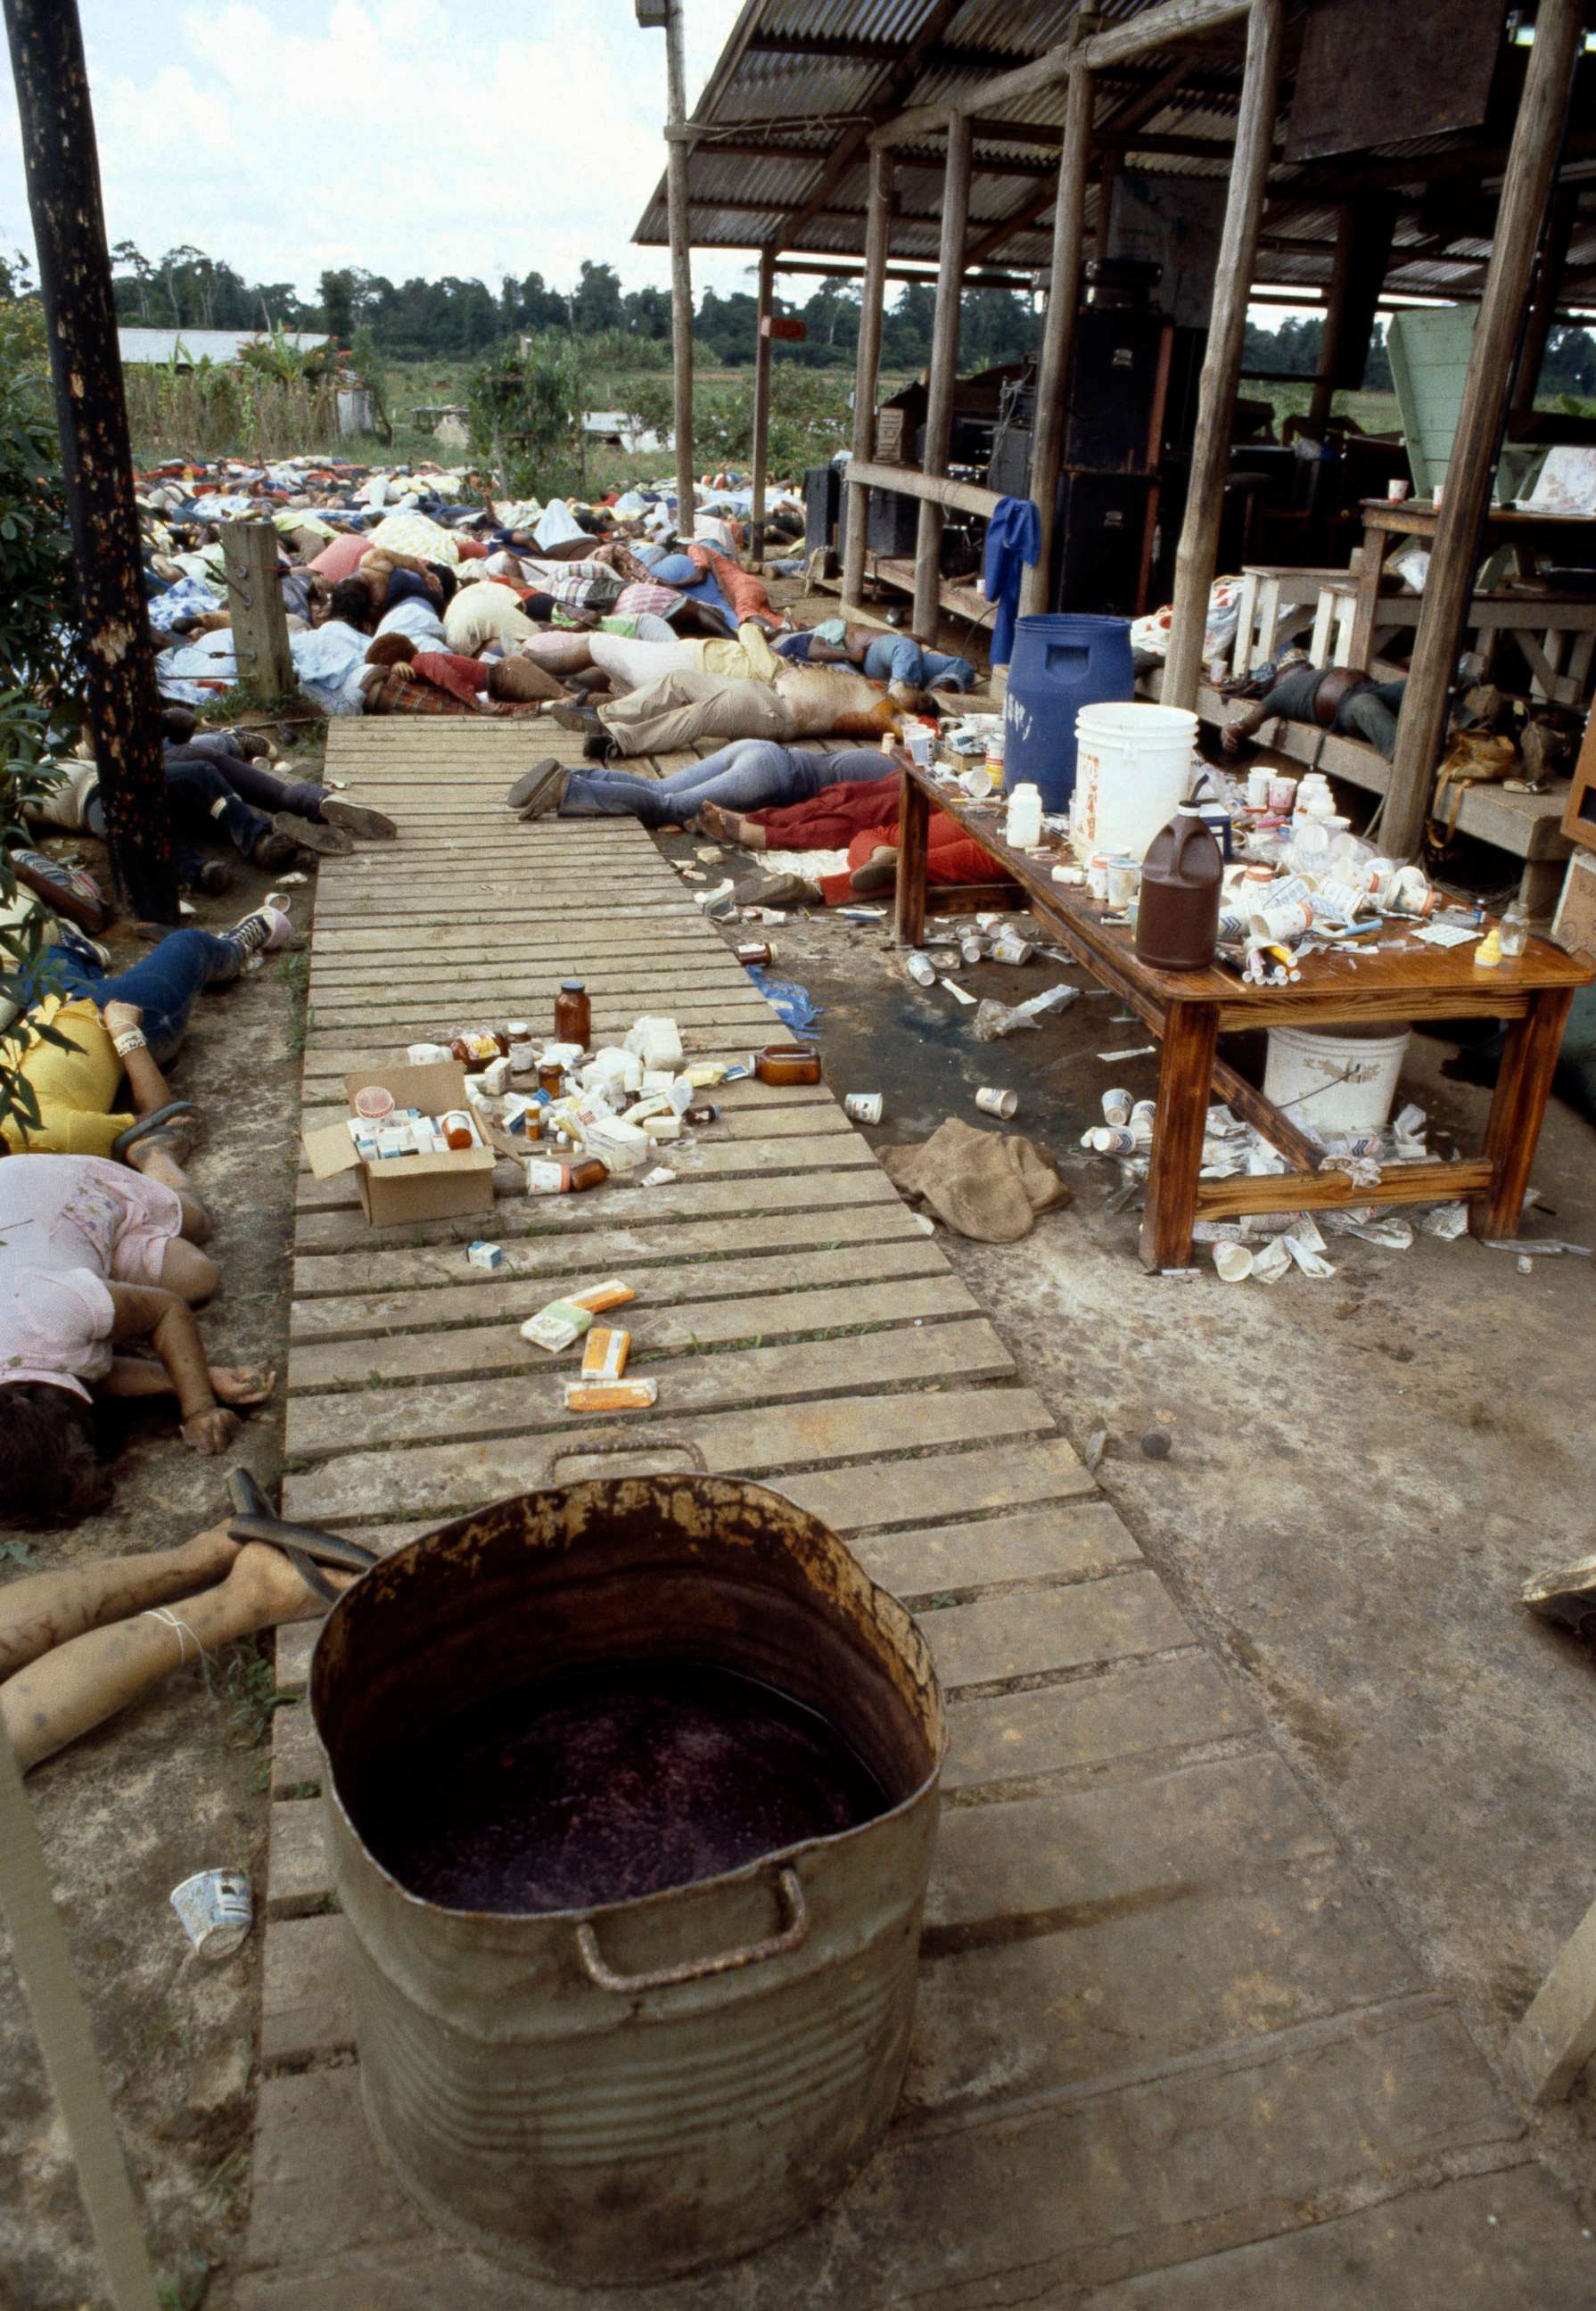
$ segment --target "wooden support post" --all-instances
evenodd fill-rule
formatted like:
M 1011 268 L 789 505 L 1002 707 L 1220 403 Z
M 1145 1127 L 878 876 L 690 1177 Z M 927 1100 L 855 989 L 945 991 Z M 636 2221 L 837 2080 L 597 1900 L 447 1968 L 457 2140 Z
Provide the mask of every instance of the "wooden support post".
M 949 119 L 942 207 L 937 310 L 934 317 L 923 469 L 927 475 L 945 474 L 948 459 L 956 378 L 962 289 L 971 179 L 972 126 L 969 115 L 956 112 Z M 934 642 L 938 632 L 940 605 L 940 552 L 943 527 L 943 509 L 931 501 L 921 501 L 915 560 L 912 631 L 925 643 Z
M 763 564 L 764 549 L 764 510 L 766 491 L 772 345 L 767 325 L 772 314 L 776 250 L 768 247 L 762 251 L 759 265 L 752 441 L 752 482 L 750 515 L 751 558 L 757 566 Z
M 1122 148 L 1108 147 L 1100 154 L 1098 172 L 1098 210 L 1094 238 L 1094 261 L 1100 269 L 1107 259 L 1114 192 L 1122 160 Z
M 878 385 L 893 192 L 894 161 L 890 150 L 871 153 L 861 304 L 854 392 L 852 458 L 862 463 L 873 458 L 875 444 L 875 406 Z M 844 607 L 858 607 L 861 602 L 868 544 L 868 488 L 849 483 L 842 564 L 842 598 Z
M 278 573 L 277 533 L 270 522 L 236 520 L 222 524 L 222 540 L 239 685 L 258 703 L 275 702 L 295 691 L 295 679 Z
M 1217 1005 L 1179 1001 L 1169 1004 L 1164 1021 L 1154 1132 L 1139 1245 L 1143 1265 L 1154 1271 L 1188 1265 L 1197 1208 L 1205 1125 L 1211 1088 L 1219 1016 Z
M 1579 187 L 1567 186 L 1554 194 L 1545 232 L 1531 302 L 1525 322 L 1510 406 L 1509 433 L 1532 414 L 1539 375 L 1561 292 L 1570 240 L 1578 212 Z
M 1095 93 L 1094 75 L 1078 61 L 1069 74 L 1054 219 L 1051 273 L 1044 319 L 1033 437 L 1031 494 L 1040 514 L 1040 548 L 1037 564 L 1025 571 L 1022 583 L 1022 611 L 1030 615 L 1048 609 L 1065 406 L 1083 268 L 1086 191 L 1090 153 Z
M 1308 433 L 1321 443 L 1330 416 L 1339 364 L 1350 278 L 1355 222 L 1354 210 L 1346 204 L 1338 212 L 1336 240 L 1325 310 L 1319 361 L 1306 422 Z
M 13 1958 L 78 2172 L 79 2187 L 102 2260 L 116 2311 L 158 2311 L 155 2280 L 81 1990 L 75 1976 L 33 1816 L 8 1730 L 0 1719 L 0 1907 L 9 1926 Z
M 1596 1905 L 1592 1905 L 1558 1956 L 1548 1977 L 1506 2044 L 1506 2061 L 1535 2104 L 1564 2099 L 1596 2049 Z
M 76 0 L 4 0 L 18 109 L 83 620 L 86 715 L 100 778 L 114 876 L 135 912 L 154 921 L 176 922 L 178 900 L 150 629 L 92 108 Z
M 1397 859 L 1413 857 L 1419 846 L 1446 728 L 1459 643 L 1479 559 L 1481 526 L 1487 509 L 1520 325 L 1583 37 L 1583 0 L 1541 0 L 1503 184 L 1491 254 L 1481 297 L 1402 707 L 1381 835 L 1384 849 Z
M 1215 571 L 1248 301 L 1272 144 L 1282 44 L 1284 0 L 1253 0 L 1249 13 L 1245 65 L 1192 452 L 1186 508 L 1177 554 L 1173 621 L 1161 697 L 1165 705 L 1194 708 L 1201 668 L 1208 600 Z
M 671 138 L 667 146 L 667 209 L 672 274 L 673 394 L 678 533 L 688 541 L 693 535 L 696 502 L 693 446 L 693 314 L 690 255 L 689 146 L 684 139 Z M 667 0 L 666 31 L 667 86 L 667 119 L 668 127 L 683 127 L 686 119 L 683 0 Z
M 894 944 L 901 947 L 916 948 L 923 938 L 926 911 L 930 806 L 926 794 L 904 769 L 900 775 L 900 807 L 898 825 L 898 866 L 894 900 Z

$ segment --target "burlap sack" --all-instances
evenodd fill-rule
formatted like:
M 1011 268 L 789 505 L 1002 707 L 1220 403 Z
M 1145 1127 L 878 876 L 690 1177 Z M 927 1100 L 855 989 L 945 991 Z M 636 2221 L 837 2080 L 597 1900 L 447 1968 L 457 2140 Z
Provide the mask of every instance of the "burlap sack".
M 1072 1193 L 1035 1145 L 1022 1136 L 977 1129 L 962 1120 L 950 1118 L 923 1144 L 883 1149 L 880 1160 L 904 1197 L 926 1203 L 940 1220 L 966 1237 L 989 1243 L 1019 1241 L 1031 1231 L 1036 1213 L 1068 1204 Z

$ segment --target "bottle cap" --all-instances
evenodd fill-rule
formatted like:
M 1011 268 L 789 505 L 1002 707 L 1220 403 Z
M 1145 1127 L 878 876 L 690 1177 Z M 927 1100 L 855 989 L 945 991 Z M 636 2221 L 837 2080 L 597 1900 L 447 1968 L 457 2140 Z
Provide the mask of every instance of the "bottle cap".
M 585 990 L 585 982 L 579 979 L 571 978 L 561 981 L 562 991 L 571 991 L 580 992 Z

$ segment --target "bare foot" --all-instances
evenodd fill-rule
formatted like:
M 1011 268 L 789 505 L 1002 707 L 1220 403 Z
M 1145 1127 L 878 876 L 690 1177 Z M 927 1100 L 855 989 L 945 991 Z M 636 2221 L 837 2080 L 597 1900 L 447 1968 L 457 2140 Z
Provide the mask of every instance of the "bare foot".
M 250 1611 L 252 1626 L 262 1628 L 324 1616 L 328 1609 L 324 1600 L 309 1588 L 280 1549 L 265 1543 L 253 1542 L 243 1545 L 223 1586 L 230 1599 L 238 1598 Z M 327 1580 L 340 1590 L 351 1585 L 359 1575 L 321 1567 Z
M 710 801 L 701 805 L 697 816 L 702 829 L 717 841 L 753 850 L 762 850 L 769 846 L 764 828 Z
M 275 1371 L 262 1372 L 254 1369 L 211 1366 L 208 1372 L 213 1392 L 220 1404 L 229 1406 L 254 1406 L 266 1401 L 274 1391 L 276 1376 Z

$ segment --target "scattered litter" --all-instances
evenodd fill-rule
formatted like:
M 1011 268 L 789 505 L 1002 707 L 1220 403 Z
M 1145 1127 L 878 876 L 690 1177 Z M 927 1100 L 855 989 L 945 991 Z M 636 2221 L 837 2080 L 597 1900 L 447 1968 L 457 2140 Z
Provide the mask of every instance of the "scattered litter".
M 1421 1233 L 1443 1240 L 1457 1240 L 1468 1231 L 1468 1207 L 1461 1202 L 1434 1207 L 1420 1212 L 1417 1224 Z
M 587 1333 L 592 1324 L 594 1312 L 572 1300 L 558 1300 L 548 1304 L 520 1325 L 520 1335 L 526 1340 L 552 1353 L 560 1353 Z
M 1080 990 L 1062 982 L 1017 1006 L 1008 1007 L 989 998 L 980 1002 L 972 1028 L 977 1042 L 987 1042 L 1003 1038 L 1021 1027 L 1033 1028 L 1042 1015 L 1068 1007 L 1079 995 Z
M 632 1337 L 624 1329 L 596 1326 L 589 1332 L 584 1345 L 581 1370 L 583 1382 L 613 1382 L 620 1381 L 624 1372 Z
M 850 906 L 837 909 L 835 912 L 841 919 L 857 922 L 877 922 L 885 920 L 885 910 L 880 907 L 862 906 Z
M 918 1214 L 914 1216 L 917 1226 L 928 1236 L 934 1235 L 937 1231 L 937 1221 L 928 1214 Z
M 714 889 L 694 894 L 694 903 L 704 909 L 715 908 L 730 900 L 735 887 L 732 879 L 728 876 Z
M 696 859 L 702 864 L 712 864 L 720 862 L 725 857 L 721 846 L 711 844 L 697 848 L 694 854 Z
M 641 1183 L 644 1187 L 656 1188 L 674 1183 L 679 1175 L 676 1171 L 665 1165 L 658 1165 L 644 1175 Z
M 300 870 L 291 870 L 281 876 L 281 885 L 286 888 L 303 886 L 309 883 L 310 878 L 307 873 Z M 268 893 L 266 903 L 275 903 L 275 895 Z
M 567 1382 L 565 1394 L 567 1410 L 589 1413 L 645 1409 L 654 1406 L 658 1399 L 658 1385 L 653 1380 L 633 1380 L 610 1383 L 593 1384 L 583 1382 Z
M 1324 1257 L 1324 1240 L 1311 1215 L 1302 1212 L 1277 1240 L 1302 1272 L 1316 1279 L 1323 1280 L 1333 1277 L 1337 1270 Z
M 489 1271 L 500 1269 L 505 1266 L 505 1256 L 500 1245 L 483 1240 L 475 1240 L 467 1247 L 467 1261 L 475 1269 Z
M 815 1005 L 807 990 L 796 981 L 772 978 L 763 967 L 750 964 L 747 968 L 747 976 L 772 1005 L 790 1032 L 796 1034 L 807 1032 L 820 1016 L 822 1007 Z
M 1212 1257 L 1216 1269 L 1222 1280 L 1229 1284 L 1238 1284 L 1252 1277 L 1254 1255 L 1251 1249 L 1233 1237 L 1224 1237 L 1213 1242 Z
M 1108 1440 L 1108 1432 L 1104 1429 L 1099 1429 L 1091 1433 L 1087 1439 L 1082 1457 L 1084 1467 L 1088 1474 L 1095 1473 L 1103 1459 Z
M 1478 939 L 1479 933 L 1477 927 L 1463 927 L 1437 922 L 1422 925 L 1411 934 L 1416 939 L 1433 946 L 1449 949 Z
M 1014 1243 L 1030 1233 L 1037 1213 L 1069 1203 L 1072 1195 L 1046 1156 L 1025 1138 L 981 1129 L 957 1118 L 948 1118 L 925 1143 L 883 1150 L 881 1161 L 894 1182 L 909 1199 L 925 1201 L 940 1219 L 971 1240 L 991 1243 Z
M 963 1005 L 972 1007 L 976 1004 L 976 997 L 946 976 L 942 976 L 938 981 L 946 990 L 951 994 Z
M 1531 1275 L 1534 1271 L 1534 1262 L 1531 1258 L 1525 1256 L 1518 1259 L 1516 1262 L 1517 1271 L 1522 1275 Z
M 1490 1250 L 1513 1252 L 1522 1258 L 1531 1259 L 1567 1254 L 1586 1258 L 1592 1258 L 1592 1248 L 1564 1240 L 1547 1239 L 1524 1241 L 1517 1240 L 1480 1239 L 1483 1247 Z
M 211 1870 L 190 1876 L 172 1890 L 170 1900 L 196 1952 L 207 1962 L 218 1962 L 233 1955 L 248 1939 L 253 1921 L 252 1888 L 248 1873 L 226 1870 Z
M 917 951 L 907 956 L 905 966 L 908 974 L 915 983 L 923 987 L 929 987 L 935 983 L 938 976 L 935 966 L 929 956 Z
M 991 1086 L 984 1086 L 977 1090 L 975 1100 L 976 1106 L 984 1112 L 995 1115 L 1006 1121 L 1013 1118 L 1017 1113 L 1018 1099 L 1015 1091 Z
M 884 1096 L 880 1092 L 848 1094 L 843 1100 L 844 1113 L 853 1122 L 875 1125 L 882 1121 L 884 1108 Z
M 1097 1059 L 1104 1063 L 1154 1055 L 1157 1048 L 1156 1044 L 1097 1052 Z

